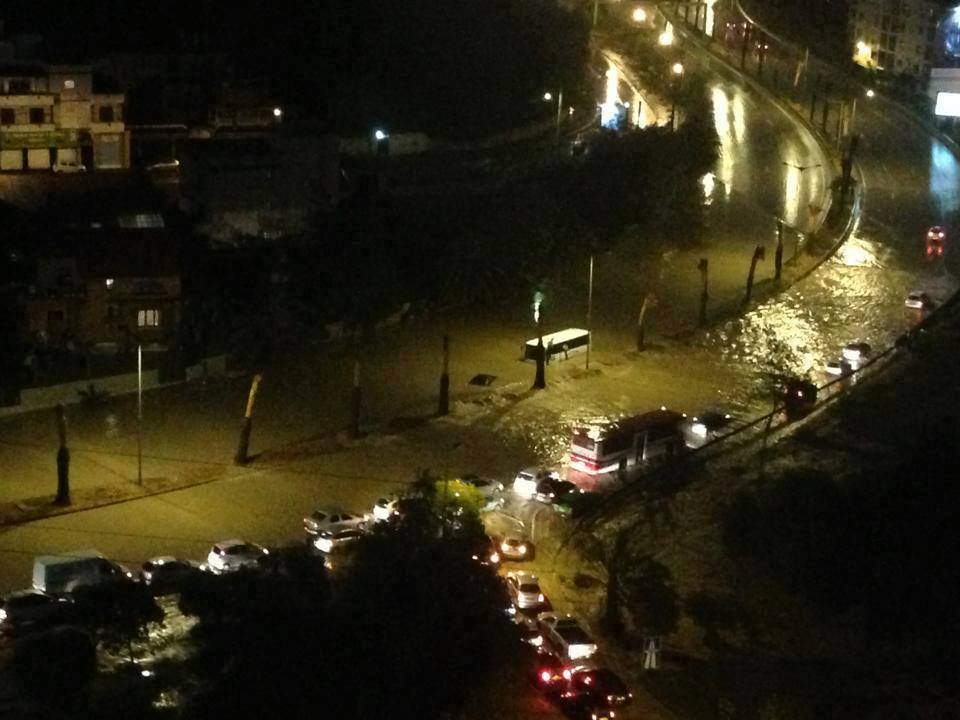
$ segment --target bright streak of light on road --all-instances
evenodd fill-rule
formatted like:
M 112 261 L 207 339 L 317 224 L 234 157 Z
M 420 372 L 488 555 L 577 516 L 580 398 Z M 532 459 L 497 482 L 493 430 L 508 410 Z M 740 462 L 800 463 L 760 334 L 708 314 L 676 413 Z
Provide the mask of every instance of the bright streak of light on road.
M 715 127 L 721 144 L 719 176 L 724 186 L 727 197 L 731 194 L 734 171 L 734 159 L 736 151 L 731 133 L 729 118 L 730 114 L 729 100 L 721 87 L 715 85 L 711 92 Z
M 712 204 L 714 194 L 716 186 L 716 179 L 713 173 L 707 172 L 700 180 L 704 193 L 704 203 L 708 205 Z
M 847 266 L 854 267 L 880 267 L 880 264 L 875 253 L 872 245 L 858 236 L 853 236 L 846 241 L 841 247 L 837 255 L 838 260 Z
M 786 165 L 784 203 L 784 222 L 789 225 L 793 226 L 797 226 L 798 215 L 800 206 L 803 172 L 792 164 Z

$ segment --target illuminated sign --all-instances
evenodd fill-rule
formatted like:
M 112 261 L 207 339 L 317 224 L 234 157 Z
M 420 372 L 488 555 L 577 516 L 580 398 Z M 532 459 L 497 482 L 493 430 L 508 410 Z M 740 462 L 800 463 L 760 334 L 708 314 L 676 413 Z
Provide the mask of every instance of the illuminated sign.
M 960 117 L 960 93 L 950 92 L 938 92 L 936 98 L 935 115 L 945 117 Z

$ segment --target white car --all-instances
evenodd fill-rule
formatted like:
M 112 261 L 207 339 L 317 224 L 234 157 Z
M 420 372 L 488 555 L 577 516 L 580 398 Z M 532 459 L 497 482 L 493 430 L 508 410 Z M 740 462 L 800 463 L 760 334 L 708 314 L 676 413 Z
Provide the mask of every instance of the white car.
M 544 645 L 548 646 L 561 656 L 570 660 L 589 658 L 597 652 L 597 645 L 583 629 L 577 620 L 571 616 L 558 616 L 552 613 L 541 613 L 538 617 L 538 624 L 544 640 Z
M 843 358 L 855 364 L 861 363 L 869 357 L 872 351 L 871 347 L 868 343 L 862 342 L 851 342 L 844 346 L 842 353 Z
M 399 498 L 379 498 L 373 506 L 372 514 L 375 521 L 380 522 L 388 520 L 394 515 L 398 514 L 397 506 L 399 502 Z
M 560 480 L 560 473 L 554 469 L 539 467 L 531 467 L 521 470 L 515 477 L 513 483 L 513 490 L 515 494 L 523 498 L 528 499 L 532 498 L 537 492 L 537 486 L 543 481 L 549 479 L 556 481 Z
M 215 544 L 210 551 L 207 558 L 206 569 L 215 574 L 220 574 L 238 570 L 243 567 L 254 567 L 258 565 L 269 551 L 261 546 L 238 539 L 232 539 Z
M 539 585 L 538 578 L 534 575 L 523 572 L 509 572 L 506 577 L 507 588 L 514 603 L 519 609 L 529 609 L 543 606 L 547 600 Z
M 492 479 L 480 477 L 474 474 L 468 474 L 460 477 L 459 480 L 476 488 L 480 491 L 485 500 L 484 510 L 493 510 L 503 506 L 504 502 L 503 494 L 504 488 L 503 483 Z
M 336 549 L 357 541 L 363 534 L 362 530 L 355 528 L 348 528 L 330 529 L 319 533 L 313 541 L 313 547 L 323 553 L 330 553 Z
M 908 308 L 922 310 L 933 310 L 936 304 L 925 292 L 919 291 L 914 291 L 909 293 L 905 301 L 905 306 Z
M 53 173 L 73 174 L 86 172 L 86 166 L 77 160 L 58 159 L 52 166 Z
M 502 538 L 499 546 L 500 552 L 503 558 L 509 560 L 525 560 L 532 556 L 533 547 L 529 540 L 517 535 L 507 535 Z
M 316 535 L 324 531 L 334 528 L 362 528 L 367 520 L 363 517 L 332 508 L 322 508 L 316 510 L 308 516 L 303 518 L 304 530 L 311 535 Z

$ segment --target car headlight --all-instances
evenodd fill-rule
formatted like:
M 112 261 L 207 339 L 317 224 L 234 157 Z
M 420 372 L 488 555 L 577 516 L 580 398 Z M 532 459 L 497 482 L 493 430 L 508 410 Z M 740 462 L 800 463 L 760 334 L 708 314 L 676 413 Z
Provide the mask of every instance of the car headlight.
M 0 622 L 2 622 L 6 620 L 7 616 L 7 612 L 4 608 L 0 608 Z
M 499 563 L 500 559 L 500 557 L 498 553 L 495 552 L 491 554 L 490 558 L 490 562 L 495 563 Z
M 509 552 L 510 548 L 509 544 L 505 542 L 501 542 L 501 550 L 505 553 Z
M 520 554 L 524 554 L 528 551 L 526 545 L 521 545 L 517 548 Z

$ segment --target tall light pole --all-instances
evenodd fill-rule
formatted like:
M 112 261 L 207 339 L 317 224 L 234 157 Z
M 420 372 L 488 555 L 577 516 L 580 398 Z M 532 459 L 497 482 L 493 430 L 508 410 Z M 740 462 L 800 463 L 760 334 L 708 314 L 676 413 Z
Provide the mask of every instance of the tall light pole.
M 542 321 L 542 316 L 541 309 L 543 298 L 543 294 L 538 290 L 534 296 L 533 311 L 534 309 L 534 320 L 537 326 L 538 340 L 536 358 L 536 371 L 533 389 L 543 389 L 546 387 L 545 378 L 545 348 L 543 344 Z
M 587 319 L 587 324 L 588 340 L 586 352 L 586 369 L 590 368 L 590 354 L 592 342 L 592 303 L 593 287 L 594 265 L 594 254 L 591 253 L 589 261 L 588 288 Z
M 671 68 L 674 80 L 673 84 L 674 88 L 672 95 L 671 118 L 671 129 L 675 131 L 678 125 L 676 116 L 677 106 L 677 96 L 682 86 L 682 82 L 684 71 L 684 65 L 680 62 L 675 62 Z
M 137 451 L 138 473 L 138 485 L 142 486 L 143 482 L 142 475 L 142 345 L 138 343 L 137 356 Z
M 560 135 L 563 101 L 563 90 L 561 86 L 558 92 L 557 99 L 555 130 L 555 142 L 558 147 L 560 143 Z M 551 92 L 544 92 L 543 99 L 548 102 L 552 100 L 553 96 Z

